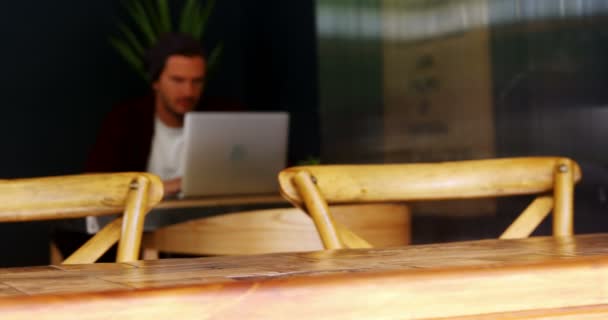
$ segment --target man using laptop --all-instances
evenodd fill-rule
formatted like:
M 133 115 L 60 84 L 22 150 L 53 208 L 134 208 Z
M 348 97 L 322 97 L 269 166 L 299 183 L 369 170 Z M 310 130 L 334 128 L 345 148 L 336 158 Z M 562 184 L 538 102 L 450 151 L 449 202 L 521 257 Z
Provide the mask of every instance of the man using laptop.
M 183 126 L 185 114 L 196 109 L 230 110 L 235 106 L 208 100 L 199 105 L 204 88 L 207 63 L 200 43 L 192 37 L 182 34 L 169 34 L 161 38 L 158 42 L 147 54 L 148 72 L 154 96 L 122 104 L 111 111 L 103 123 L 97 140 L 88 157 L 85 170 L 91 172 L 146 171 L 159 175 L 164 182 L 166 195 L 174 195 L 180 191 L 181 178 L 183 171 L 181 158 L 183 146 Z

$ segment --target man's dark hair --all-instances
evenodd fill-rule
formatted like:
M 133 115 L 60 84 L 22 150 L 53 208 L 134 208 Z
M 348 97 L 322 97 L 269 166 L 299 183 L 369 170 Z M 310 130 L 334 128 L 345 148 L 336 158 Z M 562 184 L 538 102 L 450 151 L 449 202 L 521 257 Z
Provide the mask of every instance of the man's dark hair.
M 168 33 L 161 37 L 158 41 L 147 53 L 145 59 L 147 74 L 149 78 L 152 82 L 156 81 L 164 69 L 167 60 L 171 55 L 194 56 L 200 56 L 205 58 L 205 54 L 199 41 L 187 34 L 175 33 Z

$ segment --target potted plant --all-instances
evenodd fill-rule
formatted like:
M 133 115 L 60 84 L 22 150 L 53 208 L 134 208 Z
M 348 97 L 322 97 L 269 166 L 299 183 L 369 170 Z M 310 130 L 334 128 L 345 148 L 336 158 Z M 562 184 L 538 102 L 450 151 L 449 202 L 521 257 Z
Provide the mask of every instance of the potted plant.
M 174 32 L 190 34 L 196 39 L 203 40 L 208 21 L 215 4 L 215 0 L 207 0 L 203 6 L 199 0 L 184 0 L 179 15 L 172 14 L 169 0 L 125 0 L 124 6 L 130 21 L 117 23 L 119 35 L 109 37 L 110 44 L 143 80 L 149 80 L 145 70 L 144 58 L 147 50 L 154 45 L 163 34 Z M 207 59 L 209 67 L 212 71 L 222 51 L 222 45 L 220 44 L 211 50 Z

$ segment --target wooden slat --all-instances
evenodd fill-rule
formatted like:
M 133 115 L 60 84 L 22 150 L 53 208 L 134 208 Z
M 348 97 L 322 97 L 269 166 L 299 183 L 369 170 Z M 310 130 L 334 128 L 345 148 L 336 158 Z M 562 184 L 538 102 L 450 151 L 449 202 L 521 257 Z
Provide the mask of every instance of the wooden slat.
M 102 291 L 119 290 L 130 290 L 133 289 L 122 284 L 118 284 L 92 277 L 85 278 L 76 276 L 72 277 L 65 276 L 60 278 L 14 279 L 3 281 L 3 283 L 28 295 L 40 295 L 52 293 L 52 294 L 73 293 L 83 293 L 88 292 L 90 287 L 93 286 Z
M 89 174 L 54 177 L 0 180 L 0 222 L 15 221 L 29 221 L 49 219 L 59 219 L 118 213 L 123 210 L 129 184 L 134 177 L 144 175 L 153 182 L 153 187 L 150 192 L 149 205 L 151 206 L 159 202 L 163 195 L 162 184 L 157 176 L 143 173 L 118 173 L 114 174 Z
M 329 211 L 328 206 L 322 195 L 319 192 L 309 173 L 305 171 L 301 171 L 293 176 L 293 182 L 299 194 L 302 198 L 306 212 L 310 215 L 315 224 L 325 249 L 342 249 L 344 246 L 336 229 L 335 223 Z
M 88 174 L 64 176 L 22 179 L 0 180 L 0 222 L 15 221 L 27 221 L 72 218 L 124 212 L 125 219 L 120 218 L 107 226 L 66 259 L 66 263 L 93 263 L 122 237 L 118 252 L 118 261 L 130 261 L 138 259 L 144 217 L 148 210 L 159 202 L 163 196 L 163 186 L 158 176 L 146 173 L 129 172 L 123 173 Z M 51 253 L 54 260 L 58 259 L 57 251 L 51 243 Z M 137 185 L 135 192 L 130 192 L 135 181 Z M 125 225 L 121 226 L 123 220 Z
M 50 260 L 51 264 L 58 264 L 62 262 L 65 259 L 59 248 L 55 242 L 56 241 L 51 241 L 49 245 Z
M 292 182 L 296 172 L 306 171 L 316 178 L 316 185 L 325 199 L 330 203 L 344 203 L 366 201 L 370 202 L 389 201 L 431 200 L 502 196 L 544 192 L 553 189 L 554 172 L 558 161 L 563 158 L 543 157 L 535 158 L 514 158 L 419 164 L 371 165 L 333 165 L 294 167 L 281 172 L 279 179 L 283 196 L 293 203 L 299 205 L 303 203 Z M 576 182 L 581 178 L 580 167 L 573 165 L 573 176 Z
M 67 258 L 63 263 L 66 264 L 76 264 L 93 263 L 99 259 L 105 252 L 119 240 L 123 223 L 122 224 L 123 218 L 121 217 L 115 219 L 109 223 Z
M 547 217 L 553 207 L 553 197 L 549 196 L 540 196 L 535 199 L 506 230 L 500 237 L 502 239 L 512 239 L 529 237 L 540 223 Z
M 53 266 L 55 268 L 62 271 L 71 272 L 78 272 L 83 271 L 87 272 L 103 271 L 101 272 L 114 271 L 120 271 L 128 269 L 135 269 L 136 267 L 126 263 L 96 263 L 94 264 L 73 264 L 75 265 L 64 264 Z
M 24 292 L 22 292 L 8 285 L 2 284 L 0 284 L 0 298 L 2 298 L 14 296 L 23 296 L 24 294 Z
M 344 225 L 340 224 L 341 223 L 336 223 L 336 229 L 341 241 L 345 248 L 349 248 L 353 249 L 360 248 L 372 248 L 372 245 L 368 241 L 364 239 Z M 327 249 L 329 248 L 324 248 Z
M 149 179 L 144 176 L 139 176 L 131 182 L 126 202 L 126 206 L 124 214 L 123 223 L 117 254 L 117 262 L 126 262 L 138 260 L 140 252 L 142 234 L 145 216 L 148 211 L 148 201 L 150 185 Z
M 574 202 L 574 190 L 573 181 L 577 175 L 574 171 L 574 167 L 570 159 L 560 159 L 556 165 L 555 170 L 555 184 L 554 197 L 556 201 L 554 210 L 553 229 L 553 234 L 556 236 L 572 236 L 574 228 L 573 226 Z
M 0 269 L 0 279 L 7 279 L 15 277 L 22 277 L 26 274 L 28 277 L 35 276 L 55 276 L 61 273 L 61 270 L 54 266 L 38 266 L 34 267 L 26 267 L 10 268 L 6 268 Z
M 210 207 L 247 205 L 268 204 L 285 204 L 288 202 L 278 193 L 276 194 L 267 194 L 245 195 L 219 196 L 196 197 L 192 198 L 176 199 L 166 199 L 157 205 L 156 204 L 155 209 L 193 208 Z

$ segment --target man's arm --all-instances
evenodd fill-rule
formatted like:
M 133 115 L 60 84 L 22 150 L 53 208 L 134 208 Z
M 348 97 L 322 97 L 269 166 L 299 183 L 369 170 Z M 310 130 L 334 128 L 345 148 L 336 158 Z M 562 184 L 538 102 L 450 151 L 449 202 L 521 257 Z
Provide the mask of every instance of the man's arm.
M 177 194 L 181 191 L 181 187 L 182 177 L 172 179 L 163 181 L 164 188 L 164 192 L 165 196 L 172 196 Z

